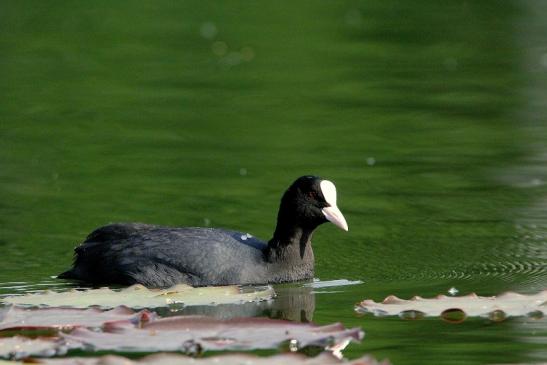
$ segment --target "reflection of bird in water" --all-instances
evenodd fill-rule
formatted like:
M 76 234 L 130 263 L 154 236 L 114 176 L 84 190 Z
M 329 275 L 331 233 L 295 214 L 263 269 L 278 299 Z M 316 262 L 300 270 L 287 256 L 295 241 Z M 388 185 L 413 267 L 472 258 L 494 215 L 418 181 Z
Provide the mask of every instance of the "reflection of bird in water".
M 258 303 L 254 302 L 239 304 L 229 304 L 213 306 L 194 306 L 184 307 L 174 313 L 166 309 L 157 311 L 162 315 L 166 316 L 173 315 L 206 315 L 221 319 L 225 319 L 241 317 L 251 317 L 264 316 L 276 319 L 281 319 L 299 322 L 312 322 L 315 306 L 315 297 L 312 287 L 304 286 L 301 284 L 285 284 L 274 287 L 277 294 L 274 300 Z
M 275 288 L 277 295 L 270 309 L 269 317 L 274 318 L 302 322 L 310 322 L 312 321 L 315 308 L 315 295 L 312 287 L 304 286 L 283 285 Z

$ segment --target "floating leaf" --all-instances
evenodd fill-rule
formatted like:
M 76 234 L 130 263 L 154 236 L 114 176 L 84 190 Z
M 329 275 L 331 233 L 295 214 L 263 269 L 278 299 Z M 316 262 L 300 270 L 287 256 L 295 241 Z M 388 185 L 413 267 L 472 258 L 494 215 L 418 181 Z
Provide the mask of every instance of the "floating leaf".
M 317 289 L 335 287 L 354 285 L 362 284 L 363 282 L 359 280 L 353 281 L 352 281 L 345 279 L 336 279 L 338 280 L 323 281 L 317 280 L 312 281 L 314 282 L 304 284 L 305 287 L 311 287 Z
M 341 364 L 348 365 L 390 365 L 385 361 L 380 363 L 371 357 L 366 356 L 350 361 L 343 361 L 327 353 L 323 353 L 315 357 L 310 357 L 300 354 L 283 354 L 266 357 L 260 357 L 255 355 L 243 354 L 232 354 L 196 359 L 177 354 L 157 354 L 148 356 L 138 360 L 132 360 L 122 357 L 110 355 L 97 358 L 90 358 L 41 359 L 36 363 L 54 365 L 71 365 L 75 364 L 82 365 L 161 365 L 184 364 L 207 365 L 239 365 L 243 364 L 248 365 L 285 365 L 289 364 L 293 365 L 337 365 Z
M 0 338 L 0 357 L 14 359 L 19 359 L 31 356 L 51 356 L 66 354 L 67 347 L 65 344 L 64 340 L 57 338 L 40 338 L 32 339 L 21 336 L 15 336 L 13 337 L 4 337 Z
M 102 326 L 104 322 L 121 321 L 142 322 L 150 319 L 154 314 L 144 311 L 137 313 L 130 309 L 122 306 L 106 311 L 101 310 L 97 308 L 82 309 L 70 308 L 53 308 L 27 309 L 14 306 L 10 306 L 0 310 L 0 330 L 29 329 L 69 328 L 82 326 L 91 327 L 97 327 Z
M 356 311 L 363 313 L 372 313 L 376 315 L 398 315 L 404 317 L 404 313 L 421 313 L 425 316 L 440 316 L 449 322 L 462 322 L 466 316 L 479 316 L 488 317 L 494 321 L 500 321 L 509 316 L 538 315 L 544 315 L 547 311 L 547 289 L 536 294 L 526 295 L 510 292 L 505 293 L 498 296 L 482 297 L 473 293 L 465 296 L 456 297 L 440 295 L 434 298 L 425 299 L 420 297 L 415 297 L 409 300 L 405 300 L 394 296 L 387 296 L 381 304 L 371 300 L 365 300 L 356 306 Z
M 0 365 L 11 365 L 24 364 L 21 362 L 11 361 L 1 360 L 0 361 Z
M 292 345 L 291 350 L 313 347 L 324 349 L 329 348 L 339 351 L 341 346 L 346 345 L 351 340 L 360 340 L 364 334 L 359 328 L 345 329 L 340 323 L 323 326 L 262 318 L 245 318 L 222 320 L 201 316 L 180 316 L 164 318 L 146 323 L 139 327 L 132 326 L 119 322 L 114 322 L 104 326 L 104 332 L 91 331 L 85 328 L 77 328 L 68 334 L 60 334 L 71 343 L 80 343 L 86 348 L 91 348 L 95 350 L 106 350 L 136 352 L 169 351 L 180 351 L 188 353 L 196 353 L 209 350 L 232 350 L 275 349 L 286 343 Z
M 269 286 L 260 290 L 249 292 L 244 292 L 237 286 L 203 287 L 196 288 L 181 284 L 167 289 L 149 289 L 141 285 L 134 285 L 124 289 L 116 290 L 106 288 L 83 290 L 72 290 L 64 292 L 44 291 L 46 292 L 28 294 L 20 296 L 11 296 L 2 298 L 3 302 L 17 305 L 86 308 L 93 306 L 98 306 L 104 308 L 112 308 L 122 305 L 133 308 L 152 308 L 163 307 L 175 304 L 182 304 L 186 306 L 199 305 L 225 304 L 269 300 L 275 295 L 273 289 Z

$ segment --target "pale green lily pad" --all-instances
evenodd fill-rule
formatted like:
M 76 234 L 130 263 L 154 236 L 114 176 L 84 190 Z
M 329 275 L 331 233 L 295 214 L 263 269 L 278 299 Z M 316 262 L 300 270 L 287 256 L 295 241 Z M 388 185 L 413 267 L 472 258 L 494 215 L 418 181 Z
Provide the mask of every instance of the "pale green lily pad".
M 178 304 L 186 306 L 205 305 L 228 304 L 261 301 L 272 299 L 275 293 L 270 286 L 264 287 L 255 291 L 242 291 L 240 287 L 236 286 L 202 287 L 196 288 L 186 285 L 180 284 L 167 289 L 149 289 L 141 285 L 135 285 L 119 290 L 114 290 L 107 288 L 80 290 L 73 290 L 62 292 L 48 291 L 17 296 L 2 297 L 1 301 L 8 304 L 32 306 L 87 308 L 91 306 L 98 306 L 102 308 L 112 308 L 122 305 L 132 308 L 156 308 Z
M 465 296 L 453 297 L 442 295 L 432 298 L 414 297 L 408 301 L 392 295 L 387 297 L 381 303 L 369 299 L 363 301 L 356 306 L 355 311 L 362 313 L 372 313 L 376 315 L 397 315 L 407 319 L 416 319 L 426 316 L 439 316 L 451 322 L 462 322 L 466 316 L 475 316 L 488 317 L 494 321 L 502 320 L 510 316 L 542 316 L 547 313 L 547 289 L 538 293 L 529 295 L 509 292 L 495 296 L 487 297 L 479 296 L 474 293 Z

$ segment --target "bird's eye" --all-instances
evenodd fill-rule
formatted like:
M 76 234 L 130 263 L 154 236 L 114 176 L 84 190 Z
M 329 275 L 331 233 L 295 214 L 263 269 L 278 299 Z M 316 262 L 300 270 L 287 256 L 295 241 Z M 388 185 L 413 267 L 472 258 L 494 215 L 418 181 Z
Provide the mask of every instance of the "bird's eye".
M 318 196 L 316 192 L 312 191 L 308 193 L 309 198 L 312 199 L 317 200 Z

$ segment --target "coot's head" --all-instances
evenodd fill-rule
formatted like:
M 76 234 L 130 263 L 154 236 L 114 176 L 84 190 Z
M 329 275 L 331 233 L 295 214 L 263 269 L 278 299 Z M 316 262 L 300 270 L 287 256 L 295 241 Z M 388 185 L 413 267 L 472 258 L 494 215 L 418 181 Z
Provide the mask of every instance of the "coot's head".
M 335 185 L 331 181 L 325 180 L 315 176 L 302 176 L 295 181 L 288 189 L 282 197 L 278 220 L 288 222 L 293 222 L 303 227 L 314 229 L 314 228 L 323 223 L 330 221 L 343 230 L 348 231 L 348 226 L 343 215 L 337 206 L 337 198 Z

